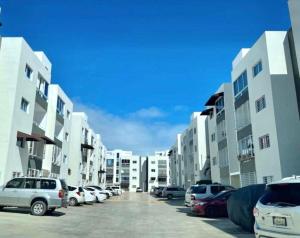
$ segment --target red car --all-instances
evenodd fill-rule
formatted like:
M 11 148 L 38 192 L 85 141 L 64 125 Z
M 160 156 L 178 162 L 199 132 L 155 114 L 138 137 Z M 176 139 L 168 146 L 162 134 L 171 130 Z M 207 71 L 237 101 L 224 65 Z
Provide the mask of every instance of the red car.
M 191 210 L 193 214 L 198 215 L 210 217 L 226 217 L 228 216 L 227 211 L 227 201 L 230 196 L 235 190 L 226 190 L 221 192 L 214 196 L 209 197 L 204 199 L 194 200 L 191 207 Z

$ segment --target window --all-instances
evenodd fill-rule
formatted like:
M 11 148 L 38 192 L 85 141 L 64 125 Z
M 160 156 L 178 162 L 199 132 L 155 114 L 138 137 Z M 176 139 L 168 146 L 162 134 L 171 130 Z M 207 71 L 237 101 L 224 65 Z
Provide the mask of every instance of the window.
M 247 101 L 237 108 L 235 112 L 236 116 L 236 124 L 237 130 L 239 130 L 251 124 L 250 106 L 249 101 Z
M 66 163 L 67 161 L 67 155 L 64 155 L 63 159 L 63 163 Z
M 136 177 L 132 177 L 133 180 L 136 180 L 138 178 Z
M 155 161 L 151 161 L 151 164 L 155 164 Z
M 70 186 L 68 186 L 68 190 L 71 191 L 77 190 L 76 189 L 76 187 Z
M 238 141 L 238 149 L 239 155 L 246 155 L 250 156 L 254 155 L 254 149 L 252 135 L 248 135 L 250 136 L 247 136 L 243 138 Z
M 155 172 L 155 169 L 151 169 L 151 172 Z
M 195 145 L 194 148 L 195 152 L 197 152 L 197 145 Z
M 64 116 L 64 106 L 65 104 L 63 100 L 59 97 L 57 99 L 57 113 L 62 116 Z
M 21 173 L 19 172 L 13 172 L 12 174 L 12 178 L 20 177 L 21 175 Z
M 22 138 L 17 138 L 17 142 L 16 145 L 21 148 L 24 148 L 25 142 L 24 144 L 24 139 Z
M 213 157 L 212 160 L 212 162 L 214 166 L 217 165 L 217 161 L 216 157 Z
M 151 181 L 155 181 L 157 179 L 155 177 L 151 177 Z
M 69 139 L 69 133 L 66 132 L 65 135 L 65 140 L 68 141 Z
M 197 132 L 196 128 L 194 128 L 194 134 L 198 133 Z
M 30 66 L 26 64 L 25 69 L 25 73 L 27 78 L 31 80 L 32 80 L 32 75 L 33 71 L 30 67 Z
M 51 190 L 56 188 L 56 181 L 54 180 L 43 179 L 41 180 L 40 181 L 40 188 L 43 189 L 51 189 Z
M 7 183 L 6 188 L 24 188 L 25 178 L 16 178 L 12 180 Z
M 136 185 L 132 185 L 132 188 L 136 188 Z
M 217 194 L 222 191 L 225 190 L 225 186 L 211 186 L 211 193 L 215 195 L 216 194 Z
M 263 179 L 263 183 L 267 184 L 272 182 L 273 180 L 273 176 L 264 176 Z
M 21 103 L 21 110 L 27 113 L 29 112 L 29 103 L 26 99 L 22 98 Z
M 113 167 L 114 161 L 113 159 L 107 159 L 107 161 L 106 162 L 108 167 Z
M 43 77 L 39 72 L 37 82 L 37 89 L 40 95 L 46 100 L 47 100 L 48 95 L 48 91 L 49 85 L 47 81 L 46 81 Z
M 222 96 L 218 98 L 215 105 L 216 105 L 216 112 L 217 114 L 223 110 L 224 106 L 224 97 Z
M 118 183 L 119 182 L 119 178 L 116 178 L 116 182 Z
M 265 108 L 266 106 L 265 96 L 262 96 L 262 97 L 257 100 L 256 100 L 255 104 L 256 108 L 256 112 L 258 112 Z
M 247 71 L 245 70 L 234 82 L 233 84 L 234 88 L 234 95 L 236 98 L 242 95 L 242 94 L 246 89 L 248 85 L 247 78 Z
M 28 178 L 27 180 L 26 178 L 25 185 L 25 189 L 36 189 L 37 187 L 37 179 L 32 179 Z
M 132 170 L 136 172 L 138 170 L 136 168 L 132 169 Z
M 270 142 L 269 135 L 265 135 L 259 138 L 259 146 L 261 150 L 266 148 L 270 147 Z
M 262 70 L 262 63 L 260 60 L 255 66 L 254 65 L 252 69 L 253 71 L 253 77 L 257 76 Z
M 192 186 L 191 189 L 191 193 L 200 194 L 205 194 L 206 192 L 206 186 Z
M 211 140 L 212 142 L 215 141 L 215 133 L 211 134 Z
M 133 164 L 136 164 L 138 162 L 135 160 L 133 160 Z
M 117 168 L 116 173 L 117 174 L 119 174 L 119 170 Z

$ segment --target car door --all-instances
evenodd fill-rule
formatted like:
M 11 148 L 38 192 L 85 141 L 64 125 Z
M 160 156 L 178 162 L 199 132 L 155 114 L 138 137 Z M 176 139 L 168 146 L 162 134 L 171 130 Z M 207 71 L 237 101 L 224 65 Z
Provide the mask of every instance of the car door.
M 25 186 L 18 191 L 20 191 L 19 194 L 18 206 L 23 207 L 29 207 L 33 198 L 36 196 L 37 192 L 37 179 L 33 178 L 26 178 L 25 181 Z
M 7 186 L 3 187 L 1 192 L 0 193 L 0 203 L 1 205 L 10 206 L 18 206 L 19 202 L 20 190 L 21 189 L 24 187 L 25 182 L 25 178 L 16 178 L 11 180 L 5 185 Z

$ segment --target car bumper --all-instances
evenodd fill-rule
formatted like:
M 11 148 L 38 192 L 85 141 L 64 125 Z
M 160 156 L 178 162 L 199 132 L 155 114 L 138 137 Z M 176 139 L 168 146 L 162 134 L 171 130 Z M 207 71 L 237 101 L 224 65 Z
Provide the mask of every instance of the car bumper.
M 201 206 L 197 205 L 192 205 L 191 207 L 191 211 L 193 214 L 200 215 L 205 215 L 205 208 Z
M 58 208 L 65 207 L 65 209 L 68 205 L 68 199 L 50 199 L 48 203 L 48 208 Z
M 280 233 L 278 232 L 270 231 L 262 229 L 256 224 L 254 226 L 255 237 L 258 238 L 299 238 L 300 236 L 300 234 L 297 235 L 293 234 Z

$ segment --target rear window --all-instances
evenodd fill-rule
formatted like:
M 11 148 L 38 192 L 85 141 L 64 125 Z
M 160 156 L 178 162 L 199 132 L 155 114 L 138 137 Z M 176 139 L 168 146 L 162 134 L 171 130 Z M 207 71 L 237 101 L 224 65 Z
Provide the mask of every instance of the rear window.
M 90 188 L 84 188 L 89 191 L 94 191 L 94 189 Z
M 84 192 L 83 188 L 81 187 L 79 187 L 78 190 L 80 192 Z
M 224 190 L 225 190 L 225 186 L 211 186 L 211 193 L 215 195 Z
M 68 186 L 68 190 L 70 191 L 74 191 L 76 188 L 77 187 Z
M 205 194 L 206 192 L 206 186 L 193 186 L 195 187 L 191 187 L 191 193 L 200 194 Z
M 167 191 L 178 191 L 178 188 L 177 188 L 171 187 L 173 188 L 167 188 Z
M 269 185 L 266 192 L 260 200 L 261 203 L 265 205 L 284 206 L 300 206 L 300 183 L 295 183 L 297 184 L 279 184 Z
M 42 180 L 36 182 L 41 184 L 39 185 L 41 186 L 37 186 L 40 187 L 42 189 L 55 189 L 56 187 L 56 181 L 54 180 L 46 180 L 42 179 Z

